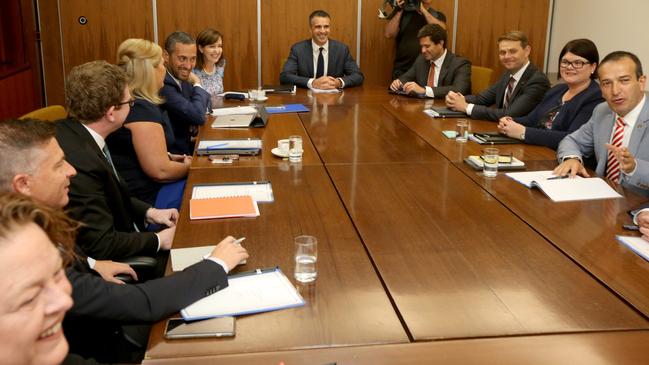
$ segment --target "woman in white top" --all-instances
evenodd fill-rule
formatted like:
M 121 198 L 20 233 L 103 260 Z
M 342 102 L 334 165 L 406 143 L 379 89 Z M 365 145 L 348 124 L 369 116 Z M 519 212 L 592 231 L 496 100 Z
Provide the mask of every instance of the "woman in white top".
M 200 80 L 202 86 L 213 96 L 224 92 L 223 85 L 224 70 L 226 62 L 223 56 L 223 45 L 221 33 L 213 29 L 209 28 L 199 33 L 196 39 L 196 43 L 198 48 L 198 55 L 195 68 L 194 73 Z

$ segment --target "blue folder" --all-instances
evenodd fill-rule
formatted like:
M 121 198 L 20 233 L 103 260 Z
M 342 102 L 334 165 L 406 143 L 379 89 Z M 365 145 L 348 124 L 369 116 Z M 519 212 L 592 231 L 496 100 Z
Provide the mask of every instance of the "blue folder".
M 267 113 L 270 114 L 293 113 L 305 112 L 309 112 L 310 110 L 302 104 L 284 104 L 286 105 L 269 106 L 265 108 Z

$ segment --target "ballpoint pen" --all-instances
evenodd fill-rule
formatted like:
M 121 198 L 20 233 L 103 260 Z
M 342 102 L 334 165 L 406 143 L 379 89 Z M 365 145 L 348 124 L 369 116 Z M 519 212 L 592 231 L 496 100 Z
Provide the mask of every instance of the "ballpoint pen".
M 569 175 L 557 175 L 559 176 L 555 176 L 547 178 L 546 180 L 551 180 L 562 179 L 569 178 Z

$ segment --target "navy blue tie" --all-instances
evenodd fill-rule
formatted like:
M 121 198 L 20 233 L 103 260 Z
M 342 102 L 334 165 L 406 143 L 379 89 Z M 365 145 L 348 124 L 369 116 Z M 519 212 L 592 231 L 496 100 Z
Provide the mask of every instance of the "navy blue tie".
M 319 53 L 317 61 L 317 69 L 315 77 L 316 79 L 321 77 L 324 76 L 324 60 L 323 53 L 322 53 L 324 48 L 320 46 L 319 51 Z

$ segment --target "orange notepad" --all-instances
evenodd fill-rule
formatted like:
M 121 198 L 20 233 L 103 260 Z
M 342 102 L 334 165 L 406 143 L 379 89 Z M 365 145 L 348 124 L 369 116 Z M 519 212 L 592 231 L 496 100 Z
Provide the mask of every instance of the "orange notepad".
M 195 199 L 190 199 L 190 220 L 219 218 L 240 217 L 254 217 L 259 216 L 259 212 L 257 204 L 250 195 L 244 196 L 237 196 L 217 198 Z

